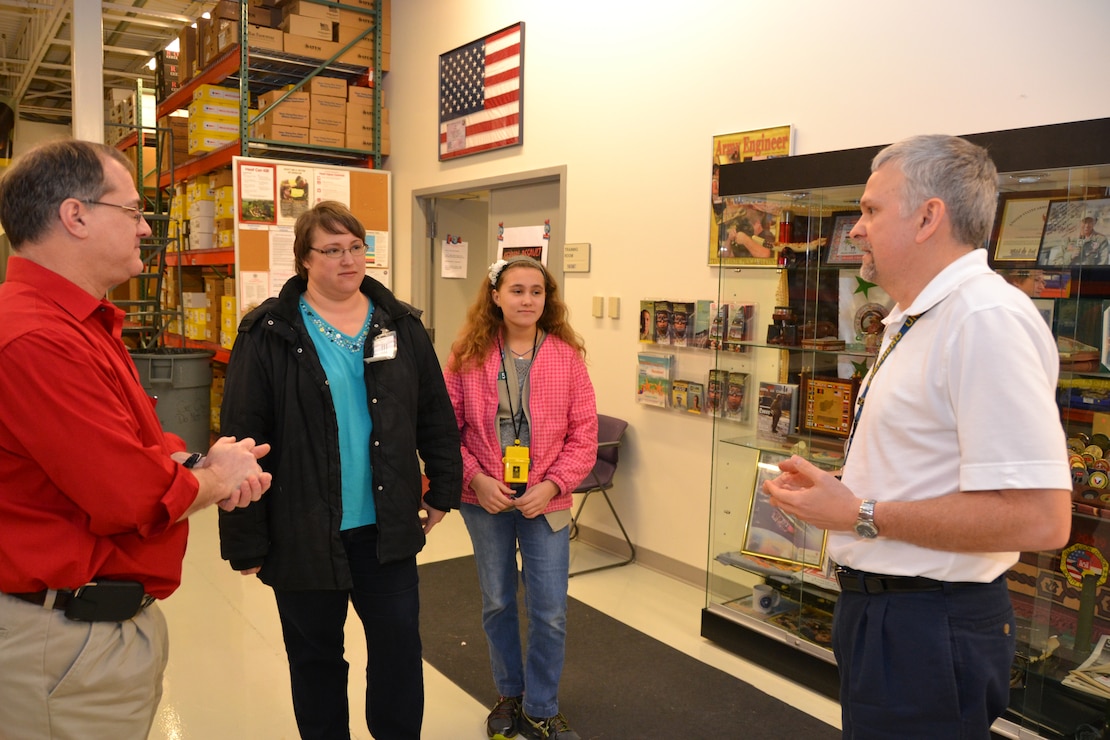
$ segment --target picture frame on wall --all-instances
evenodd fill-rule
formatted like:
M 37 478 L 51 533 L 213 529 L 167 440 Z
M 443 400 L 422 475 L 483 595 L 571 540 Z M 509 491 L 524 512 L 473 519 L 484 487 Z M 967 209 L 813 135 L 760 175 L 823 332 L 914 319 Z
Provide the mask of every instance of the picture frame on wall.
M 439 82 L 438 95 L 439 109 L 438 146 L 439 160 L 443 161 L 523 144 L 524 37 L 525 23 L 520 22 L 439 55 Z
M 802 567 L 810 566 L 819 567 L 823 561 L 826 532 L 786 513 L 771 503 L 770 498 L 763 490 L 763 483 L 781 474 L 778 464 L 787 456 L 766 452 L 761 452 L 741 550 L 743 554 L 792 564 Z
M 1050 200 L 1036 263 L 1041 266 L 1110 267 L 1110 239 L 1105 235 L 1110 234 L 1110 198 L 1086 200 L 1056 199 Z
M 835 216 L 829 242 L 826 263 L 832 265 L 854 265 L 862 264 L 863 258 L 863 253 L 849 235 L 852 229 L 861 218 L 861 212 L 839 214 Z
M 778 263 L 776 251 L 780 208 L 766 202 L 734 196 L 722 196 L 719 192 L 719 167 L 750 161 L 789 156 L 793 153 L 793 126 L 785 125 L 713 136 L 710 220 L 708 262 L 709 266 L 757 266 L 776 267 Z

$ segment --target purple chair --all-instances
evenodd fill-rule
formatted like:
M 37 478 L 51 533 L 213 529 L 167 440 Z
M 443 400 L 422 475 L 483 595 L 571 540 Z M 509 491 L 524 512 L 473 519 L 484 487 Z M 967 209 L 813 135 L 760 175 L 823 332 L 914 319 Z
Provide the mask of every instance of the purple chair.
M 593 493 L 601 493 L 605 499 L 628 546 L 629 554 L 626 559 L 614 563 L 572 572 L 568 575 L 573 576 L 627 565 L 635 560 L 635 548 L 607 492 L 613 487 L 613 478 L 617 468 L 619 447 L 623 436 L 628 426 L 627 422 L 614 417 L 598 414 L 598 449 L 597 460 L 592 470 L 574 492 L 584 494 L 576 512 L 572 517 L 570 538 L 575 539 L 578 534 L 578 522 L 585 504 Z

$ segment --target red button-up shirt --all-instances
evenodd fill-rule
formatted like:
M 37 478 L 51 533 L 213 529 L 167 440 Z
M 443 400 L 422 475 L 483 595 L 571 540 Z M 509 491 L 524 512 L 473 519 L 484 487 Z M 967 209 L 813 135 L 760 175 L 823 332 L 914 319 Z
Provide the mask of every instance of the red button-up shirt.
M 186 447 L 178 436 L 164 433 L 150 398 L 142 387 L 135 366 L 121 340 L 123 313 L 106 300 L 99 300 L 57 274 L 19 256 L 10 257 L 6 282 L 0 285 L 0 591 L 10 593 L 77 587 L 96 578 L 139 580 L 154 597 L 165 598 L 179 586 L 188 530 L 185 522 L 174 524 L 197 497 L 198 481 L 169 455 Z

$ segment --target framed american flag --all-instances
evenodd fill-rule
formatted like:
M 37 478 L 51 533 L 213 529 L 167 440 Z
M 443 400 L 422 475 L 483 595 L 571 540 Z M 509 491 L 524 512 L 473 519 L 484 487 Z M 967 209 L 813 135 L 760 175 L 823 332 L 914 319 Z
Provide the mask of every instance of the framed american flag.
M 439 160 L 442 161 L 523 143 L 523 92 L 524 22 L 519 22 L 483 38 L 464 45 L 439 56 L 439 129 L 438 134 Z

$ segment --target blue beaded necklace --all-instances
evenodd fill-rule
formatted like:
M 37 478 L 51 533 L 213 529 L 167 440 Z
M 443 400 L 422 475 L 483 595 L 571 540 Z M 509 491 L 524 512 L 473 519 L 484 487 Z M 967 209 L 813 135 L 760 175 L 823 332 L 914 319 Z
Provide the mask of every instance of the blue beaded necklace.
M 337 346 L 353 353 L 362 354 L 370 326 L 372 311 L 367 311 L 367 317 L 361 330 L 357 336 L 352 339 L 328 324 L 314 312 L 302 296 L 300 302 L 300 308 L 309 318 L 313 326 L 330 341 Z

